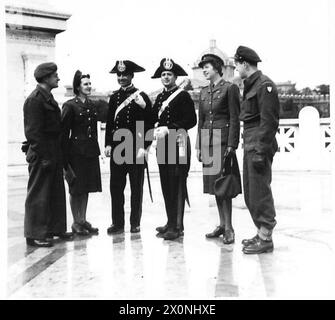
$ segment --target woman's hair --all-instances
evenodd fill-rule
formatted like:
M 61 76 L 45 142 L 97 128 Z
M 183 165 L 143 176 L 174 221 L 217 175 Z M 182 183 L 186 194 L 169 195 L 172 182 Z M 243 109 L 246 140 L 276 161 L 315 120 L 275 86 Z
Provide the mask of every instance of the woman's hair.
M 90 75 L 88 74 L 81 74 L 81 72 L 79 71 L 77 71 L 74 77 L 73 84 L 73 91 L 75 95 L 78 95 L 79 93 L 78 87 L 81 85 L 81 79 L 86 78 L 90 79 Z
M 223 66 L 222 62 L 218 60 L 216 60 L 212 59 L 214 60 L 207 62 L 210 63 L 213 67 L 213 69 L 217 70 L 220 76 L 224 75 L 223 74 L 222 68 Z

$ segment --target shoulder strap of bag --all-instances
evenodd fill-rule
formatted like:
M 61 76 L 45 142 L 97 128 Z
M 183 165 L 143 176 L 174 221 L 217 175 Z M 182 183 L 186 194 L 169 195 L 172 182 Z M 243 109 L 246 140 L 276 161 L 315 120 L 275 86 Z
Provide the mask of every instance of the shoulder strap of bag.
M 161 109 L 160 109 L 158 114 L 158 118 L 160 118 L 161 115 L 171 102 L 174 98 L 178 96 L 178 94 L 182 92 L 183 90 L 184 89 L 179 89 L 174 92 L 174 93 L 169 96 L 169 98 L 162 103 Z
M 118 113 L 136 98 L 136 97 L 140 92 L 140 90 L 138 90 L 132 94 L 121 103 L 117 108 L 115 112 L 114 119 L 115 120 L 117 116 Z

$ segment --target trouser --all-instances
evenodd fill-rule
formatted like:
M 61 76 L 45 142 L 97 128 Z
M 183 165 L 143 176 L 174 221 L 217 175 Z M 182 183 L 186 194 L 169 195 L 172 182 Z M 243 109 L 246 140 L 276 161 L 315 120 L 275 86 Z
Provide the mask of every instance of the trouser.
M 249 210 L 254 223 L 258 230 L 264 237 L 271 238 L 272 231 L 276 224 L 275 218 L 276 214 L 274 204 L 271 188 L 272 172 L 272 159 L 266 156 L 266 164 L 264 169 L 260 172 L 255 169 L 253 165 L 252 160 L 255 150 L 244 151 L 243 172 L 243 181 L 244 197 L 246 205 Z
M 28 166 L 29 175 L 26 200 L 25 205 L 24 234 L 25 238 L 39 239 L 37 240 L 45 239 L 49 233 L 57 234 L 66 232 L 66 205 L 65 190 L 63 178 L 63 167 L 60 161 L 53 162 L 51 166 L 47 168 L 42 168 L 40 161 L 36 160 Z
M 118 227 L 124 227 L 124 191 L 126 184 L 126 176 L 129 174 L 131 193 L 131 203 L 130 222 L 131 226 L 135 227 L 140 225 L 140 223 L 142 212 L 143 188 L 145 164 L 116 164 L 111 158 L 110 165 L 110 188 L 112 208 L 112 223 Z
M 177 170 L 186 165 L 170 164 L 163 164 L 159 166 L 160 179 L 162 191 L 164 199 L 167 216 L 167 222 L 168 228 L 176 230 L 183 231 L 184 229 L 183 221 L 186 196 L 186 192 L 187 172 L 184 170 Z

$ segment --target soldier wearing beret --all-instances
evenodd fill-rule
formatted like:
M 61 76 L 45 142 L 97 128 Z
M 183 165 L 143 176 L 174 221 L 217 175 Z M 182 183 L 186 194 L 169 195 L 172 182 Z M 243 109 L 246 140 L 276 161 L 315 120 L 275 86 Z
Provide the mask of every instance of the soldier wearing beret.
M 214 186 L 215 182 L 221 175 L 224 168 L 226 158 L 235 156 L 235 152 L 239 143 L 240 121 L 239 122 L 240 102 L 239 90 L 236 85 L 222 79 L 224 62 L 222 58 L 212 53 L 204 54 L 199 64 L 203 71 L 205 78 L 209 81 L 209 85 L 203 88 L 200 94 L 198 132 L 197 143 L 198 159 L 203 162 L 203 185 L 204 193 L 215 195 Z M 206 238 L 214 238 L 223 235 L 223 243 L 230 244 L 235 241 L 235 235 L 232 223 L 232 199 L 224 199 L 216 195 L 215 197 L 219 213 L 220 224 L 211 232 L 206 234 Z M 213 159 L 206 159 L 211 154 L 213 154 Z M 239 170 L 236 174 L 240 176 Z
M 130 60 L 118 60 L 110 73 L 116 73 L 120 89 L 113 93 L 110 98 L 106 125 L 105 146 L 105 153 L 107 157 L 111 157 L 110 162 L 110 187 L 112 207 L 112 225 L 108 228 L 107 233 L 112 234 L 124 232 L 124 191 L 126 184 L 126 176 L 129 174 L 131 193 L 130 232 L 135 233 L 140 232 L 140 223 L 142 212 L 142 205 L 145 162 L 146 149 L 150 146 L 151 142 L 145 141 L 141 144 L 137 145 L 137 139 L 144 139 L 147 131 L 153 127 L 151 109 L 151 102 L 149 98 L 146 94 L 135 87 L 132 83 L 134 73 L 146 70 Z M 125 135 L 123 142 L 114 137 L 124 132 L 130 137 L 130 141 Z M 119 152 L 121 144 L 125 144 L 125 148 L 120 157 Z M 130 151 L 131 156 L 129 160 L 127 157 Z M 125 156 L 125 161 L 119 158 Z M 128 144 L 127 141 L 133 142 Z
M 64 165 L 67 175 L 73 175 L 68 179 L 70 198 L 70 202 L 73 218 L 72 231 L 76 234 L 81 235 L 98 234 L 98 229 L 93 227 L 86 219 L 86 212 L 88 200 L 88 196 L 90 192 L 101 192 L 101 179 L 99 159 L 100 151 L 97 136 L 97 112 L 95 103 L 87 97 L 91 94 L 91 84 L 90 75 L 77 70 L 74 76 L 73 83 L 73 91 L 76 96 L 72 99 L 65 102 L 62 109 L 62 145 L 64 157 Z
M 183 221 L 185 202 L 187 198 L 187 191 L 186 186 L 188 173 L 190 168 L 190 159 L 191 153 L 190 146 L 190 142 L 187 131 L 196 125 L 196 115 L 193 101 L 187 92 L 177 87 L 176 80 L 178 76 L 186 76 L 187 74 L 182 68 L 171 59 L 167 58 L 161 60 L 160 64 L 152 78 L 160 78 L 164 87 L 162 91 L 157 97 L 153 107 L 155 127 L 156 127 L 154 134 L 157 140 L 157 153 L 161 185 L 164 199 L 167 216 L 167 223 L 163 226 L 155 228 L 158 232 L 157 236 L 169 240 L 175 239 L 183 235 L 184 226 Z M 160 146 L 164 146 L 165 153 L 165 157 L 160 157 Z M 171 143 L 168 141 L 172 139 Z
M 244 143 L 243 181 L 245 201 L 257 230 L 257 235 L 250 239 L 246 239 L 242 241 L 243 247 L 243 252 L 247 254 L 256 254 L 266 252 L 271 252 L 273 249 L 272 232 L 276 224 L 274 203 L 271 189 L 272 167 L 273 158 L 278 148 L 277 142 L 275 137 L 279 123 L 279 101 L 276 87 L 272 80 L 263 74 L 257 67 L 257 63 L 262 61 L 255 51 L 247 47 L 241 46 L 237 50 L 235 56 L 236 69 L 244 81 L 243 101 L 241 107 L 240 120 L 244 121 L 244 131 L 243 135 Z
M 72 233 L 66 233 L 66 205 L 64 184 L 63 177 L 63 165 L 60 141 L 61 127 L 61 113 L 57 103 L 51 93 L 51 90 L 58 87 L 58 77 L 56 64 L 52 63 L 43 63 L 36 68 L 34 75 L 38 83 L 36 89 L 29 95 L 24 104 L 23 110 L 24 114 L 24 130 L 27 141 L 24 146 L 28 165 L 29 176 L 25 209 L 24 234 L 28 245 L 43 247 L 49 247 L 53 245 L 52 239 L 55 235 L 66 240 L 72 239 Z

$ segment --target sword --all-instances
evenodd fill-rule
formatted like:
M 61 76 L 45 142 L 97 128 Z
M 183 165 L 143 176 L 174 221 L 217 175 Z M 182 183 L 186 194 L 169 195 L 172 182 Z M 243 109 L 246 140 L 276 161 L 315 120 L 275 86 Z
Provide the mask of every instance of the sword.
M 145 158 L 145 165 L 147 177 L 148 184 L 150 197 L 151 198 L 151 202 L 153 202 L 152 192 L 150 180 L 149 170 L 147 161 Z
M 185 182 L 185 189 L 186 201 L 189 207 L 191 207 L 190 204 L 188 193 L 187 184 L 187 182 Z

